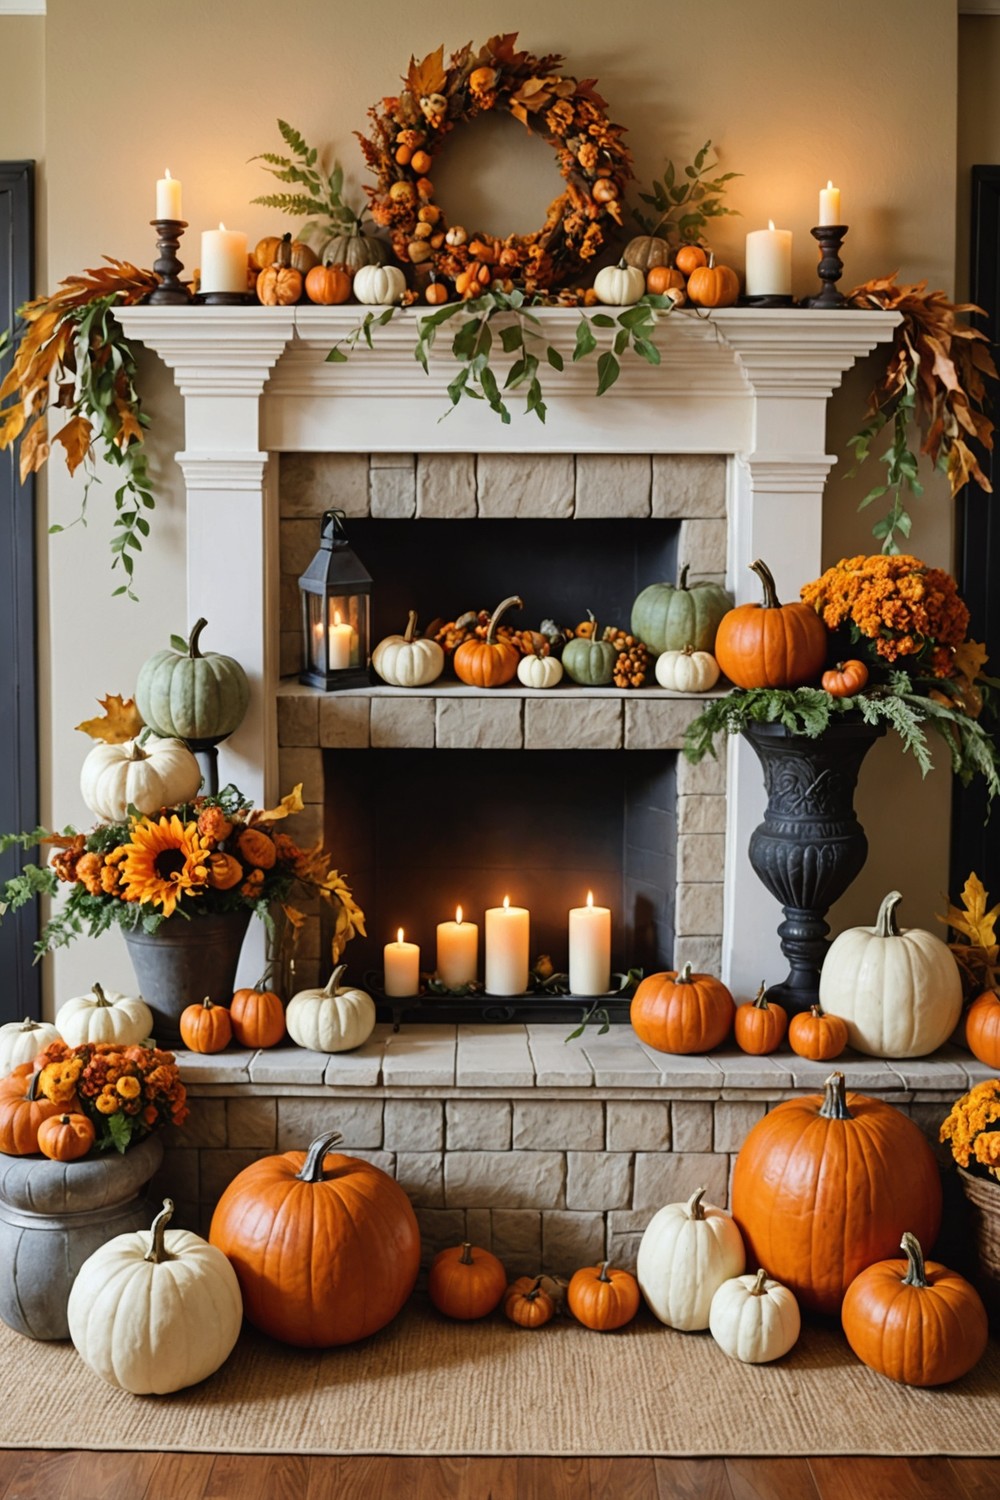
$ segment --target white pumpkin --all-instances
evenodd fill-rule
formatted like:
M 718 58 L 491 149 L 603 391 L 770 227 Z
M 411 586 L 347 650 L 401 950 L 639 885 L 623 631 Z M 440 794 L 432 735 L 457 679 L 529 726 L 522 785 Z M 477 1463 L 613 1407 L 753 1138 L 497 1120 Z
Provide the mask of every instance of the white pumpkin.
M 713 1337 L 726 1354 L 744 1363 L 764 1363 L 780 1358 L 794 1346 L 801 1331 L 801 1317 L 797 1301 L 790 1289 L 768 1277 L 762 1268 L 756 1275 L 746 1274 L 723 1282 L 715 1292 L 710 1307 L 709 1328 Z
M 56 1014 L 56 1026 L 64 1042 L 71 1047 L 88 1043 L 102 1043 L 126 1046 L 139 1044 L 150 1036 L 153 1028 L 153 1015 L 143 1000 L 115 992 L 105 992 L 99 983 L 95 983 L 88 994 L 67 1000 Z
M 224 1254 L 198 1235 L 184 1230 L 166 1230 L 174 1204 L 167 1198 L 151 1229 L 119 1235 L 98 1248 L 82 1265 L 71 1290 L 67 1311 L 70 1336 L 83 1361 L 108 1384 L 138 1395 L 170 1393 L 195 1384 L 216 1372 L 231 1352 L 240 1333 L 243 1311 L 241 1292 L 235 1271 Z
M 141 744 L 138 738 L 119 744 L 97 743 L 88 754 L 81 769 L 80 788 L 87 807 L 101 820 L 114 823 L 124 821 L 130 803 L 145 815 L 151 815 L 163 808 L 191 801 L 201 786 L 202 773 L 195 756 L 183 741 L 149 734 Z
M 535 689 L 551 689 L 561 681 L 564 671 L 561 661 L 557 657 L 532 654 L 523 656 L 518 664 L 517 673 L 518 679 L 524 686 Z
M 420 687 L 434 682 L 444 670 L 445 658 L 443 649 L 435 640 L 428 638 L 413 639 L 417 620 L 416 611 L 410 610 L 404 634 L 388 636 L 378 643 L 372 654 L 372 665 L 380 677 L 391 685 L 402 687 Z
M 694 650 L 689 644 L 682 650 L 670 650 L 660 653 L 655 662 L 655 674 L 658 684 L 663 688 L 684 693 L 703 693 L 714 687 L 720 676 L 719 664 L 710 652 Z
M 598 300 L 606 305 L 625 306 L 638 302 L 645 292 L 645 276 L 643 271 L 636 267 L 630 266 L 623 260 L 616 266 L 608 266 L 598 272 L 594 282 L 594 290 Z
M 699 1189 L 687 1203 L 670 1203 L 655 1213 L 641 1239 L 637 1260 L 637 1278 L 647 1303 L 660 1321 L 685 1332 L 708 1328 L 712 1297 L 723 1282 L 744 1273 L 745 1251 L 741 1234 L 731 1215 L 723 1208 L 701 1203 L 706 1189 Z
M 894 891 L 883 899 L 875 927 L 859 927 L 842 931 L 828 949 L 820 975 L 819 994 L 821 1008 L 846 1020 L 850 1045 L 862 1053 L 885 1058 L 921 1057 L 934 1051 L 948 1039 L 958 1022 L 962 1007 L 962 986 L 959 968 L 945 942 L 925 929 L 899 929 L 894 912 L 902 897 Z
M 346 966 L 342 965 L 335 968 L 325 988 L 303 990 L 292 997 L 286 1008 L 285 1022 L 287 1031 L 296 1044 L 310 1050 L 326 1053 L 336 1053 L 357 1048 L 367 1040 L 375 1026 L 376 1012 L 374 1001 L 365 991 L 338 984 Z
M 407 288 L 404 274 L 398 267 L 386 265 L 365 265 L 358 268 L 354 275 L 353 290 L 356 299 L 361 303 L 371 305 L 389 305 L 399 302 Z
M 36 1021 L 26 1017 L 22 1022 L 13 1022 L 0 1026 L 0 1078 L 6 1077 L 22 1064 L 33 1060 L 38 1053 L 54 1042 L 62 1040 L 59 1030 L 50 1023 Z

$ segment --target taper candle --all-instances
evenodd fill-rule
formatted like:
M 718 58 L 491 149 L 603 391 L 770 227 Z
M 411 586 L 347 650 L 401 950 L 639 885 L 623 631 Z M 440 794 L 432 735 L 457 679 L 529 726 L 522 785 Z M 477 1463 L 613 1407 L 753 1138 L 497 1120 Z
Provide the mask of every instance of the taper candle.
M 156 182 L 156 220 L 165 220 L 182 221 L 182 185 L 180 180 L 172 177 L 169 168 L 165 168 L 165 176 Z
M 828 180 L 827 187 L 819 192 L 819 210 L 818 227 L 841 224 L 841 197 L 840 190 L 832 185 L 832 181 Z

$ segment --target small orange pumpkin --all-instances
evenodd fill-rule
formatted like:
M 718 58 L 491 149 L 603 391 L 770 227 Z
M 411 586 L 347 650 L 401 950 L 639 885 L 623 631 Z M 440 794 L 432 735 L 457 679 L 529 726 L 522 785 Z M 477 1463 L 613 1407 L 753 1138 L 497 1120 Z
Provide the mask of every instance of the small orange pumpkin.
M 424 293 L 426 302 L 431 305 L 443 305 L 448 299 L 448 291 L 445 283 L 432 276 Z
M 788 1025 L 787 1011 L 779 1004 L 768 1000 L 766 988 L 762 982 L 754 1002 L 748 1002 L 737 1007 L 734 1022 L 734 1032 L 736 1041 L 741 1050 L 751 1055 L 766 1055 L 775 1051 L 783 1039 Z
M 693 271 L 708 266 L 708 256 L 706 252 L 701 246 L 694 244 L 684 244 L 678 248 L 674 257 L 675 266 L 686 276 L 690 276 Z
M 687 963 L 682 970 L 649 975 L 641 981 L 631 1002 L 630 1013 L 631 1023 L 640 1040 L 657 1050 L 673 1054 L 688 1054 L 709 1051 L 726 1039 L 733 1023 L 735 1005 L 729 989 L 717 979 L 705 973 L 692 973 L 691 964 Z
M 570 1281 L 567 1291 L 568 1304 L 575 1317 L 586 1327 L 599 1331 L 609 1331 L 622 1327 L 634 1318 L 640 1303 L 640 1291 L 637 1281 L 629 1272 L 618 1268 L 612 1269 L 610 1261 L 606 1260 L 599 1264 L 576 1271 Z
M 723 672 L 736 686 L 744 688 L 801 686 L 819 679 L 826 658 L 828 635 L 822 620 L 810 606 L 799 602 L 783 605 L 778 600 L 773 576 L 764 562 L 758 559 L 750 565 L 764 588 L 763 604 L 744 603 L 727 612 L 720 621 L 715 638 L 714 653 Z
M 207 995 L 202 1002 L 189 1005 L 181 1013 L 179 1020 L 179 1030 L 185 1045 L 191 1051 L 203 1054 L 217 1053 L 223 1050 L 232 1038 L 232 1025 L 228 1009 L 211 1001 Z
M 679 270 L 665 265 L 653 265 L 646 271 L 646 290 L 648 294 L 661 295 L 672 290 L 683 290 L 685 286 L 685 278 Z
M 967 1012 L 965 1026 L 966 1044 L 977 1059 L 993 1069 L 1000 1070 L 1000 998 L 995 991 L 986 991 L 975 999 Z
M 20 1064 L 8 1077 L 0 1080 L 0 1152 L 10 1155 L 27 1155 L 38 1151 L 38 1130 L 46 1118 L 65 1112 L 66 1106 L 37 1093 L 40 1073 L 33 1071 L 33 1063 Z
M 275 992 L 263 989 L 263 978 L 254 987 L 241 989 L 235 993 L 229 1011 L 232 1033 L 239 1045 L 246 1048 L 266 1048 L 275 1046 L 285 1036 L 285 1016 L 281 999 Z
M 503 614 L 511 607 L 523 608 L 523 601 L 517 596 L 510 596 L 497 606 L 490 618 L 485 641 L 474 639 L 463 641 L 454 652 L 453 661 L 454 669 L 458 678 L 469 685 L 485 688 L 498 687 L 512 680 L 516 674 L 521 655 L 517 646 L 507 641 L 496 639 L 496 629 Z
M 260 272 L 256 284 L 256 294 L 260 303 L 269 306 L 284 306 L 296 304 L 301 299 L 303 288 L 303 274 L 292 267 L 273 265 Z
M 868 668 L 864 662 L 856 659 L 851 659 L 839 663 L 822 675 L 821 686 L 832 697 L 845 697 L 852 696 L 862 690 L 869 680 Z
M 334 305 L 346 302 L 351 294 L 353 278 L 347 267 L 343 265 L 316 265 L 307 272 L 304 283 L 306 295 L 311 302 L 321 305 Z
M 437 1310 L 454 1319 L 473 1320 L 487 1316 L 499 1303 L 507 1288 L 506 1272 L 499 1259 L 487 1251 L 465 1242 L 461 1245 L 442 1250 L 435 1258 L 430 1269 L 427 1288 L 430 1299 Z
M 809 1011 L 796 1014 L 791 1020 L 788 1027 L 788 1037 L 791 1048 L 797 1055 L 816 1061 L 828 1061 L 839 1057 L 847 1045 L 849 1033 L 847 1023 L 843 1018 L 824 1012 L 818 1003 L 810 1007 Z
M 79 1113 L 63 1113 L 50 1116 L 39 1125 L 37 1135 L 38 1149 L 47 1157 L 55 1161 L 68 1162 L 77 1160 L 85 1156 L 94 1143 L 96 1136 L 95 1127 L 88 1117 Z
M 699 266 L 689 274 L 686 291 L 691 302 L 708 307 L 727 307 L 736 303 L 740 294 L 740 283 L 736 272 L 731 267 L 714 263 L 714 257 L 710 257 L 708 265 Z
M 518 1278 L 508 1289 L 504 1301 L 505 1316 L 520 1327 L 537 1328 L 551 1321 L 555 1312 L 555 1304 L 552 1298 L 542 1287 L 542 1276 Z

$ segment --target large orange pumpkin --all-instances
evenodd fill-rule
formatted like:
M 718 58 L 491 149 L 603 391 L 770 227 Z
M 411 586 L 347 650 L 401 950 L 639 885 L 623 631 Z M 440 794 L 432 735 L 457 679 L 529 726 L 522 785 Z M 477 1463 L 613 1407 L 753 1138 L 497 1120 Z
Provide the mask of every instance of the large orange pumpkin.
M 940 1225 L 942 1196 L 939 1171 L 931 1148 L 915 1123 L 889 1104 L 858 1094 L 845 1094 L 844 1075 L 835 1071 L 826 1082 L 824 1094 L 792 1098 L 774 1108 L 750 1130 L 738 1155 L 733 1174 L 732 1212 L 746 1243 L 748 1264 L 762 1267 L 792 1290 L 802 1306 L 820 1313 L 837 1314 L 848 1286 L 862 1269 L 891 1254 L 908 1228 L 924 1243 L 933 1243 Z
M 223 1193 L 213 1215 L 208 1239 L 231 1260 L 242 1289 L 246 1317 L 260 1330 L 279 1340 L 300 1347 L 328 1347 L 354 1342 L 378 1331 L 397 1315 L 412 1291 L 419 1269 L 420 1237 L 415 1215 L 405 1193 L 392 1178 L 368 1161 L 328 1152 L 341 1138 L 334 1131 L 313 1141 L 307 1152 L 295 1151 L 263 1158 L 240 1172 Z
M 229 1016 L 233 1035 L 239 1046 L 249 1048 L 266 1048 L 277 1045 L 285 1035 L 284 1007 L 277 993 L 264 989 L 262 978 L 254 987 L 241 989 L 234 994 L 229 1010 Z
M 966 1044 L 977 1059 L 995 1070 L 1000 1070 L 1000 997 L 995 991 L 986 991 L 973 1002 L 966 1015 L 965 1028 Z
M 827 629 L 811 606 L 798 602 L 782 606 L 778 600 L 773 576 L 764 562 L 758 560 L 750 565 L 763 584 L 763 605 L 745 604 L 736 607 L 723 616 L 716 635 L 714 653 L 723 672 L 736 686 L 746 689 L 765 687 L 795 687 L 818 681 L 827 658 Z
M 735 1007 L 731 993 L 721 981 L 708 974 L 693 973 L 689 962 L 680 972 L 672 971 L 648 976 L 641 981 L 631 1002 L 630 1013 L 631 1024 L 641 1040 L 657 1050 L 675 1054 L 687 1054 L 707 1051 L 720 1044 L 728 1035 L 734 1019 Z
M 40 1073 L 33 1071 L 33 1063 L 20 1064 L 9 1076 L 0 1081 L 0 1152 L 11 1155 L 28 1155 L 38 1151 L 38 1130 L 45 1119 L 75 1107 L 75 1098 L 71 1105 L 56 1103 L 37 1093 Z
M 523 608 L 523 601 L 517 596 L 511 596 L 498 605 L 490 618 L 485 641 L 474 639 L 463 641 L 454 652 L 453 664 L 457 677 L 469 685 L 485 688 L 500 686 L 514 679 L 521 657 L 519 649 L 509 641 L 496 639 L 496 629 L 502 615 L 511 607 Z

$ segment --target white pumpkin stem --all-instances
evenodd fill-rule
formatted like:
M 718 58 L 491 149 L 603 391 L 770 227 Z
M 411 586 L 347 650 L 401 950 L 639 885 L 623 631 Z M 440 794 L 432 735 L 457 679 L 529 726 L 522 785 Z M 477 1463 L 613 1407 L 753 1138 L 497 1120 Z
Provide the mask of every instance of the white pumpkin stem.
M 26 1033 L 35 1030 L 41 1029 L 37 1022 L 29 1017 L 24 1017 L 19 1033 Z
M 191 659 L 201 658 L 202 654 L 199 648 L 199 640 L 202 630 L 207 626 L 207 620 L 202 616 L 195 624 L 190 633 L 188 641 L 188 657 Z
M 874 935 L 882 938 L 899 936 L 900 932 L 895 915 L 896 909 L 902 900 L 902 894 L 894 890 L 884 898 L 879 909 Z
M 132 763 L 137 763 L 143 761 L 149 757 L 143 748 L 138 737 L 131 742 L 126 760 Z
M 853 1117 L 846 1104 L 846 1085 L 844 1073 L 835 1070 L 824 1083 L 824 1101 L 819 1112 L 820 1117 L 831 1119 L 849 1120 Z
M 96 1007 L 107 1008 L 111 1007 L 112 1002 L 107 999 L 102 987 L 97 981 L 92 986 L 92 993 L 95 997 Z
M 767 1273 L 764 1268 L 760 1268 L 757 1273 L 753 1286 L 749 1289 L 749 1295 L 758 1297 L 766 1295 L 766 1289 Z
M 167 1197 L 163 1202 L 163 1207 L 154 1219 L 151 1229 L 151 1239 L 149 1248 L 143 1259 L 153 1264 L 158 1264 L 173 1258 L 166 1249 L 164 1243 L 164 1236 L 166 1228 L 174 1213 L 174 1202 Z
M 905 1231 L 902 1236 L 901 1247 L 907 1258 L 907 1270 L 905 1275 L 902 1279 L 902 1284 L 925 1289 L 928 1285 L 922 1248 L 915 1235 L 909 1231 Z
M 703 1220 L 706 1216 L 702 1200 L 707 1190 L 707 1187 L 700 1187 L 692 1196 L 689 1200 L 686 1206 L 686 1210 L 688 1217 L 692 1220 Z
M 470 1265 L 474 1263 L 471 1253 L 471 1242 L 463 1242 L 462 1247 L 462 1253 L 459 1259 L 459 1263 L 463 1265 Z
M 410 609 L 407 624 L 403 635 L 403 639 L 407 644 L 412 643 L 416 631 L 417 617 L 417 611 Z
M 345 973 L 347 965 L 342 964 L 335 967 L 322 993 L 328 997 L 334 997 L 338 992 L 338 988 L 341 976 Z
M 320 1183 L 323 1179 L 323 1164 L 326 1153 L 333 1146 L 342 1142 L 342 1135 L 337 1131 L 331 1131 L 317 1138 L 311 1143 L 300 1171 L 296 1175 L 296 1179 L 308 1183 Z
M 496 645 L 495 636 L 496 629 L 502 615 L 510 608 L 524 609 L 524 603 L 520 596 L 510 596 L 504 600 L 495 608 L 489 622 L 486 639 L 486 645 Z

